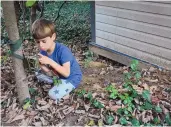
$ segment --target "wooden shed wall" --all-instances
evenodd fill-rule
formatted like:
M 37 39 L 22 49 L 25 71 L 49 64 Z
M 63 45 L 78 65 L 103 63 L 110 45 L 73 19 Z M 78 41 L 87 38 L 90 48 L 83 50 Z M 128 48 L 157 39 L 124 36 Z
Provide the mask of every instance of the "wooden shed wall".
M 143 1 L 145 2 L 139 1 L 95 1 L 95 22 L 96 44 L 100 45 L 102 46 L 125 54 L 157 65 L 171 68 L 171 2 L 151 2 Z

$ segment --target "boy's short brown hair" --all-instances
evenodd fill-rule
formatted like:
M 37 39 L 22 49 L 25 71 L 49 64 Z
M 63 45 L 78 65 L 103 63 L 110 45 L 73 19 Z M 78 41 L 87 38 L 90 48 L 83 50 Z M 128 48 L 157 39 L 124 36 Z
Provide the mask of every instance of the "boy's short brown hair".
M 53 22 L 45 19 L 39 19 L 35 21 L 32 25 L 31 32 L 32 30 L 32 35 L 34 39 L 41 39 L 45 38 L 49 36 L 52 37 L 53 34 L 56 33 L 55 28 L 55 26 Z

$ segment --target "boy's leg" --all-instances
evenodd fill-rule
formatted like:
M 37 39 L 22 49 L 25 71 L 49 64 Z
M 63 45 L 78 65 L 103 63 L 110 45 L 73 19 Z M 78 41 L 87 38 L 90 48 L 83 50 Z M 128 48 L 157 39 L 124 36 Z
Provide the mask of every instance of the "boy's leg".
M 54 87 L 50 89 L 48 93 L 50 97 L 51 98 L 57 101 L 58 102 L 59 102 L 61 98 L 62 98 L 66 95 L 70 93 L 74 88 L 75 90 L 75 88 L 71 83 L 66 81 L 66 80 L 61 79 L 62 83 L 62 84 L 57 85 L 59 86 L 54 86 Z
M 52 77 L 46 74 L 45 74 L 40 70 L 39 70 L 35 72 L 35 75 L 39 83 L 40 82 L 44 82 L 52 84 L 53 82 L 53 81 Z

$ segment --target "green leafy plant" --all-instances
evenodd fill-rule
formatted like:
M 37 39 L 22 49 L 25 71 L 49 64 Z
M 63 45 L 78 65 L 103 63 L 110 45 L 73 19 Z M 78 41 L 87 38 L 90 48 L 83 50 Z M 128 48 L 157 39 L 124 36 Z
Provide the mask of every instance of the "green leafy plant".
M 36 0 L 27 0 L 26 3 L 26 7 L 31 7 L 35 4 Z
M 115 88 L 116 87 L 111 84 L 109 84 L 106 89 L 110 94 L 109 98 L 114 99 L 116 99 L 118 96 L 118 90 Z
M 79 90 L 78 93 L 78 97 L 83 97 L 86 93 L 87 92 L 83 89 L 84 90 Z
M 1 56 L 0 63 L 4 64 L 5 63 L 6 63 L 8 58 L 12 53 L 10 49 L 6 51 L 5 54 L 7 55 Z
M 112 125 L 114 120 L 114 117 L 111 115 L 107 115 L 106 120 L 106 121 L 108 125 Z
M 125 117 L 121 117 L 119 120 L 120 124 L 125 125 L 129 124 L 128 123 L 128 122 Z
M 93 98 L 92 93 L 90 92 L 88 92 L 87 95 L 87 97 L 90 101 L 92 104 Z
M 93 101 L 93 105 L 97 108 L 104 108 L 104 104 L 103 106 L 102 103 L 95 99 Z
M 124 74 L 124 83 L 125 81 L 124 87 L 131 91 L 132 89 L 132 84 L 137 84 L 139 81 L 141 77 L 141 73 L 138 71 L 138 66 L 139 62 L 136 60 L 132 60 L 131 65 L 130 64 L 131 70 L 129 72 L 125 73 Z
M 156 116 L 153 121 L 155 125 L 157 125 L 161 122 L 160 121 Z
M 168 125 L 171 126 L 171 118 L 169 113 L 167 113 L 165 117 L 165 120 Z
M 31 105 L 35 103 L 35 99 L 27 98 L 26 98 L 23 103 L 23 108 L 24 110 L 28 109 Z
M 146 100 L 150 102 L 151 102 L 151 96 L 149 90 L 144 90 L 142 94 L 142 97 Z
M 153 109 L 153 104 L 152 106 L 151 102 L 145 101 L 143 105 L 144 106 L 141 106 L 142 109 L 149 110 Z
M 33 88 L 29 88 L 29 91 L 31 95 L 36 95 L 37 94 L 35 89 Z
M 154 108 L 157 113 L 161 113 L 162 111 L 161 107 L 159 106 L 155 106 Z
M 92 60 L 93 56 L 93 52 L 89 50 L 84 53 L 85 57 L 84 66 L 87 67 L 89 66 L 89 64 Z
M 131 121 L 132 125 L 135 126 L 140 126 L 140 122 L 135 118 L 134 117 Z
M 113 84 L 109 84 L 106 88 L 106 90 L 109 94 L 109 98 L 114 100 L 115 101 L 121 100 L 122 108 L 117 109 L 117 112 L 112 111 L 114 110 L 108 110 L 108 108 L 106 114 L 108 115 L 105 117 L 107 125 L 112 125 L 113 123 L 114 117 L 111 112 L 112 112 L 119 117 L 119 123 L 122 125 L 127 125 L 131 123 L 134 126 L 138 126 L 142 125 L 149 126 L 160 126 L 161 122 L 157 117 L 152 120 L 151 120 L 146 123 L 142 122 L 144 121 L 139 121 L 135 116 L 136 114 L 135 113 L 138 109 L 141 114 L 142 112 L 146 110 L 150 110 L 156 114 L 156 113 L 159 114 L 163 112 L 161 107 L 158 105 L 156 106 L 152 104 L 151 99 L 151 95 L 149 90 L 143 90 L 141 94 L 137 92 L 137 91 L 134 86 L 137 84 L 141 77 L 141 73 L 138 70 L 138 63 L 137 61 L 133 61 L 131 66 L 131 70 L 124 74 L 124 79 L 123 88 L 127 88 L 126 92 L 120 92 Z M 85 93 L 87 92 L 83 92 L 80 94 L 87 94 L 83 97 L 86 97 L 94 107 L 99 108 L 104 108 L 104 105 L 99 101 L 94 98 L 93 97 L 91 92 Z M 169 112 L 165 117 L 165 121 L 162 122 L 164 122 L 168 125 L 171 125 L 171 121 Z M 140 85 L 136 86 L 139 87 L 139 86 Z
M 87 92 L 83 89 L 81 90 L 80 90 L 76 93 L 78 93 L 78 97 L 83 97 L 87 98 L 94 107 L 99 108 L 104 108 L 104 105 L 96 99 L 94 98 L 93 97 L 91 92 L 85 93 Z
M 119 95 L 120 99 L 124 101 L 123 102 L 124 104 L 128 104 L 132 103 L 133 99 L 128 93 L 124 93 L 123 95 Z
M 116 113 L 121 116 L 123 115 L 124 111 L 124 109 L 123 108 L 119 108 Z
M 54 75 L 53 80 L 54 85 L 59 86 L 57 85 L 62 84 L 62 82 L 59 78 L 58 80 L 56 76 L 55 77 Z
M 137 69 L 139 63 L 138 60 L 132 60 L 131 62 L 131 66 L 130 66 L 133 71 L 137 71 L 138 67 Z

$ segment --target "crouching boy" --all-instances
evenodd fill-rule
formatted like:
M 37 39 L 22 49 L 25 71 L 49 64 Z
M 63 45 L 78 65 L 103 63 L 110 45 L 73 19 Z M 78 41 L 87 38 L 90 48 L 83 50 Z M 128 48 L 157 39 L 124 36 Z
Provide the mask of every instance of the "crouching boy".
M 56 36 L 55 25 L 51 21 L 44 19 L 37 19 L 32 25 L 32 35 L 40 50 L 39 57 L 39 61 L 41 69 L 46 73 L 53 72 L 54 75 L 58 75 L 61 80 L 61 85 L 60 83 L 57 87 L 56 85 L 51 88 L 48 93 L 50 97 L 51 98 L 57 101 L 58 101 L 63 97 L 68 94 L 74 89 L 78 87 L 81 81 L 82 77 L 82 73 L 79 65 L 69 48 L 62 44 L 55 41 L 56 40 Z

